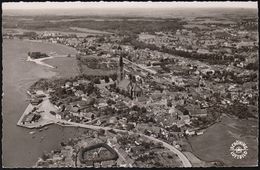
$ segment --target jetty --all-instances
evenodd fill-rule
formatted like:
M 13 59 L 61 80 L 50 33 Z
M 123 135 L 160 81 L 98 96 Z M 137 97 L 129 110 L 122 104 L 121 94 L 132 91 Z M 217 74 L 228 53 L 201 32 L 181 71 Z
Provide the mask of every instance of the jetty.
M 37 91 L 35 95 L 37 98 L 38 99 L 43 100 L 40 102 L 38 102 L 34 104 L 34 102 L 29 103 L 27 107 L 20 118 L 17 123 L 18 126 L 29 128 L 41 128 L 47 125 L 48 125 L 52 124 L 56 122 L 56 117 L 50 114 L 51 111 L 56 111 L 56 109 L 50 102 L 48 98 L 48 95 L 41 91 Z
M 18 121 L 17 124 L 18 126 L 27 128 L 31 129 L 36 128 L 42 128 L 48 125 L 55 123 L 56 122 L 50 119 L 41 119 L 39 122 L 29 123 L 24 124 L 23 122 L 30 113 L 34 108 L 35 107 L 31 104 L 29 104 Z
M 34 106 L 31 104 L 30 103 L 27 107 L 18 121 L 17 124 L 19 126 L 28 127 L 26 126 L 22 123 L 26 116 L 33 110 Z

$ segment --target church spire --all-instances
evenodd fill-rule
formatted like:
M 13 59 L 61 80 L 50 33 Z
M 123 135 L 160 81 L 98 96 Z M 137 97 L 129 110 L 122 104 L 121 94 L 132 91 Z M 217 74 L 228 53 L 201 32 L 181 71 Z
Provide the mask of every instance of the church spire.
M 123 80 L 123 58 L 124 57 L 120 56 L 119 64 L 120 70 L 120 80 Z

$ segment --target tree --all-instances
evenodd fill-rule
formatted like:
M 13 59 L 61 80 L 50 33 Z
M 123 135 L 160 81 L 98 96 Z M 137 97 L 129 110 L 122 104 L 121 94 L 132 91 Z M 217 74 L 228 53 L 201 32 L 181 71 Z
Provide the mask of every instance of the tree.
M 132 82 L 135 83 L 136 82 L 136 78 L 134 74 L 132 77 Z
M 98 131 L 98 135 L 104 135 L 105 134 L 105 130 L 101 129 L 99 130 Z
M 129 74 L 129 80 L 132 81 L 132 76 L 133 78 L 132 74 Z
M 101 83 L 99 78 L 97 76 L 93 81 L 93 83 L 98 84 L 100 84 Z
M 109 83 L 109 77 L 107 76 L 104 77 L 106 83 Z
M 145 107 L 142 107 L 141 110 L 142 113 L 146 113 L 147 111 Z
M 172 107 L 172 102 L 169 100 L 167 100 L 167 105 L 168 107 Z
M 115 81 L 117 80 L 117 74 L 112 74 L 111 77 L 112 80 Z
M 111 99 L 108 99 L 107 102 L 108 105 L 116 104 L 116 102 Z
M 122 67 L 123 67 L 123 58 L 124 57 L 120 56 L 119 66 Z
M 132 108 L 132 110 L 137 111 L 141 110 L 140 109 L 137 105 L 134 105 Z

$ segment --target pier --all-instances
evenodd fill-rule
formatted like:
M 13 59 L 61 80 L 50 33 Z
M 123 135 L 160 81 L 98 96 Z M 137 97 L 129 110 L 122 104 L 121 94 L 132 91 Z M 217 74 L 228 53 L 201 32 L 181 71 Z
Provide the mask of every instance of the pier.
M 42 103 L 36 106 L 33 106 L 30 102 L 20 118 L 17 123 L 18 126 L 29 128 L 41 128 L 47 125 L 48 125 L 52 124 L 56 122 L 55 116 L 52 115 L 48 112 L 52 111 L 56 111 L 49 101 L 48 97 L 45 97 L 45 98 Z M 37 110 L 41 112 L 40 115 L 41 116 L 37 122 L 23 124 L 23 122 L 25 119 L 34 108 L 35 107 L 39 109 Z M 34 112 L 33 114 L 35 114 Z

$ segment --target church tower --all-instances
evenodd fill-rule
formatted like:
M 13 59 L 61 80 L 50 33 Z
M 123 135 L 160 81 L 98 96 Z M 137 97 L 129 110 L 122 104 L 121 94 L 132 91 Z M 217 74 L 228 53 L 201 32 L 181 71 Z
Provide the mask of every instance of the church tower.
M 124 70 L 123 66 L 124 68 L 123 63 L 123 58 L 124 57 L 120 56 L 119 63 L 119 81 L 123 80 L 124 78 L 124 72 L 123 74 Z

